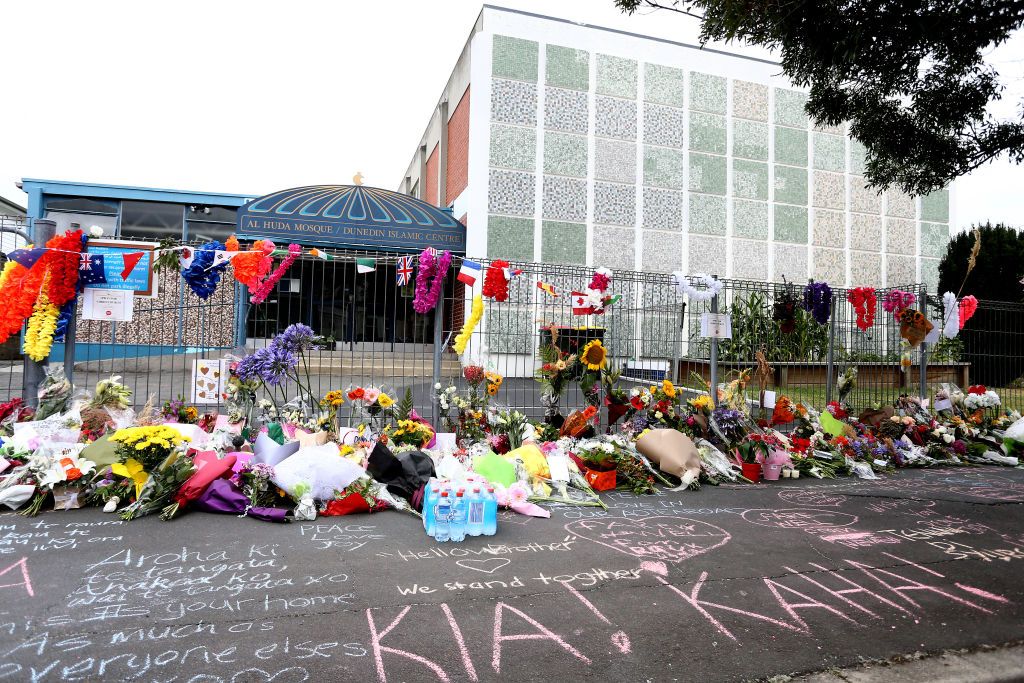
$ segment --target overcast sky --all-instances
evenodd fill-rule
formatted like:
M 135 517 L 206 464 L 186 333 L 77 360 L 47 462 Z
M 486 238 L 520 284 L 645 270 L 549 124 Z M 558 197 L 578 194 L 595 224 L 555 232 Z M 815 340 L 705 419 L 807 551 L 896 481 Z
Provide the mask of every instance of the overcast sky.
M 13 183 L 26 177 L 258 195 L 303 184 L 346 183 L 360 170 L 369 184 L 396 189 L 481 5 L 474 0 L 389 0 L 385 2 L 240 1 L 180 0 L 173 2 L 34 0 L 4 3 L 0 59 L 5 93 L 0 144 L 0 194 L 24 205 L 25 197 Z M 986 218 L 1024 225 L 1024 170 L 1002 159 L 960 181 L 953 220 L 957 228 Z M 505 0 L 494 4 L 660 37 L 695 43 L 697 21 L 666 12 L 628 17 L 617 12 L 611 0 Z M 1011 90 L 1000 111 L 1011 114 L 1024 97 L 1024 35 L 989 55 L 1009 77 Z

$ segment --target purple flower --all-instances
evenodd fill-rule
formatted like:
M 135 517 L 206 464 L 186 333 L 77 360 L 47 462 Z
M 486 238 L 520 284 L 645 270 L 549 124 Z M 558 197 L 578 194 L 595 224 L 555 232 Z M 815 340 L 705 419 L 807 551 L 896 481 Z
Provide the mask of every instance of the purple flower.
M 306 325 L 297 323 L 289 326 L 273 340 L 272 345 L 282 348 L 291 353 L 300 353 L 310 349 L 317 345 L 317 338 L 313 330 Z
M 242 359 L 239 363 L 237 373 L 242 380 L 247 380 L 257 378 L 269 385 L 278 386 L 284 378 L 287 372 L 297 367 L 299 359 L 296 354 L 281 346 L 273 345 L 258 350 Z
M 832 291 L 828 284 L 824 282 L 812 282 L 805 287 L 803 295 L 803 308 L 812 314 L 812 316 L 819 324 L 823 325 L 827 324 L 831 315 Z

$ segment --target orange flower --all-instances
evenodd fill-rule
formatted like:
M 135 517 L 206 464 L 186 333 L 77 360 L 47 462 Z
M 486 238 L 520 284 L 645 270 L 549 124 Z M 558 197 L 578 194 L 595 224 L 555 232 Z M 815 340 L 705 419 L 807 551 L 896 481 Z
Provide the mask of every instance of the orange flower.
M 358 387 L 353 390 L 348 392 L 348 397 L 350 401 L 354 401 L 364 399 L 365 391 L 362 387 Z
M 596 407 L 590 405 L 585 408 L 583 412 L 583 416 L 585 420 L 589 420 L 593 418 L 598 412 Z

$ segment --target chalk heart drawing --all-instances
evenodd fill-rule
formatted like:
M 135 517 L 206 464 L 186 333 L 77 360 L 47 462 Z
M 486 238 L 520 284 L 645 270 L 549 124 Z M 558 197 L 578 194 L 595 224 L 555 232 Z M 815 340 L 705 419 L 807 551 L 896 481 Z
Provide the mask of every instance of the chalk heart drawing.
M 839 507 L 847 500 L 847 496 L 836 494 L 829 494 L 810 491 L 788 490 L 781 490 L 779 494 L 780 499 L 790 504 L 795 505 L 817 507 Z
M 567 531 L 580 537 L 642 560 L 659 560 L 665 562 L 677 563 L 706 553 L 727 543 L 731 537 L 725 530 L 706 522 L 684 518 L 661 516 L 639 519 L 612 518 L 608 517 L 574 521 L 564 525 Z
M 860 519 L 855 515 L 848 514 L 830 510 L 824 510 L 809 508 L 797 508 L 795 509 L 754 509 L 743 512 L 742 517 L 745 521 L 761 526 L 791 529 L 844 527 L 854 524 Z
M 489 558 L 487 559 L 465 559 L 459 560 L 455 563 L 463 568 L 490 574 L 509 565 L 511 561 L 509 558 Z

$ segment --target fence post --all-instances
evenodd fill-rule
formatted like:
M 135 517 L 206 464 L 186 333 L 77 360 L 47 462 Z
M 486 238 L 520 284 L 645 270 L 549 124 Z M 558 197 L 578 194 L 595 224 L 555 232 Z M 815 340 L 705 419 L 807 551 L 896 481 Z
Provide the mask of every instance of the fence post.
M 829 327 L 829 344 L 827 350 L 826 385 L 826 404 L 832 403 L 835 377 L 834 356 L 836 329 L 835 311 L 836 313 L 835 296 L 830 300 Z
M 674 338 L 674 349 L 671 372 L 671 381 L 675 384 L 679 384 L 679 368 L 681 361 L 683 334 L 685 323 L 686 302 L 685 298 L 679 308 L 678 314 L 679 318 L 676 326 Z
M 439 425 L 439 407 L 437 402 L 434 398 L 434 388 L 441 380 L 442 354 L 444 311 L 445 296 L 441 296 L 434 311 L 433 350 L 432 380 L 430 385 L 432 425 Z
M 48 364 L 48 359 L 41 362 L 35 362 L 26 356 L 24 360 L 23 383 L 23 398 L 30 407 L 38 407 L 38 388 L 45 376 L 45 369 Z M 33 242 L 38 245 L 43 245 L 56 235 L 56 222 L 52 220 L 42 219 L 33 220 L 32 234 Z
M 710 396 L 713 406 L 717 407 L 718 364 L 718 341 L 717 337 L 712 337 L 710 341 Z M 719 297 L 717 293 L 711 298 L 710 312 L 717 315 L 719 307 Z M 717 280 L 717 274 L 712 277 Z
M 69 383 L 73 384 L 75 356 L 77 308 L 77 301 L 73 305 L 72 312 L 65 329 L 64 356 L 63 363 L 65 376 Z
M 927 395 L 927 366 L 928 354 L 927 350 L 928 344 L 922 340 L 921 346 L 919 364 L 919 397 L 923 401 Z M 928 294 L 926 285 L 921 284 L 921 311 L 927 318 Z M 940 316 L 940 324 L 944 322 Z

